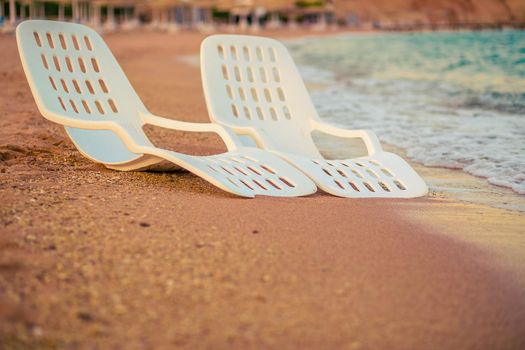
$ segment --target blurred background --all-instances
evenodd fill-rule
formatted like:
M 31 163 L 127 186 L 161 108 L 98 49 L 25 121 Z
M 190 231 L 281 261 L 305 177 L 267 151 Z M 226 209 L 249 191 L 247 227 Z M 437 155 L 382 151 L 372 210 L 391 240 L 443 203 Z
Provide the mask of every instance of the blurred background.
M 99 30 L 132 29 L 143 25 L 160 30 L 175 31 L 183 29 L 195 29 L 204 31 L 221 30 L 250 30 L 304 27 L 320 31 L 329 30 L 340 27 L 357 29 L 404 30 L 486 28 L 525 27 L 525 0 L 519 0 L 95 0 L 79 1 L 57 0 L 53 1 L 23 0 L 0 0 L 0 25 L 3 31 L 10 31 L 18 22 L 28 18 L 35 19 L 42 18 L 72 21 L 89 25 Z

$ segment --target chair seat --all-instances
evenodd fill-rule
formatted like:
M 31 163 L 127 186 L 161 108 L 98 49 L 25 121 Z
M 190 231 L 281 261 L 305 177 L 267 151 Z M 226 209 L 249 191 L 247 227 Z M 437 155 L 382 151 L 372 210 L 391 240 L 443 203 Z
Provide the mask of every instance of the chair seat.
M 210 156 L 197 156 L 183 155 L 179 153 L 168 151 L 162 158 L 181 165 L 192 172 L 226 191 L 245 197 L 253 197 L 257 195 L 284 197 L 302 196 L 315 193 L 317 189 L 314 183 L 287 162 L 272 153 L 254 148 L 242 148 L 237 150 Z
M 412 198 L 425 195 L 427 191 L 426 185 L 416 172 L 401 158 L 393 153 L 381 152 L 370 156 L 352 159 L 338 160 L 314 159 L 292 154 L 281 154 L 285 159 L 309 176 L 322 190 L 336 196 L 358 198 Z

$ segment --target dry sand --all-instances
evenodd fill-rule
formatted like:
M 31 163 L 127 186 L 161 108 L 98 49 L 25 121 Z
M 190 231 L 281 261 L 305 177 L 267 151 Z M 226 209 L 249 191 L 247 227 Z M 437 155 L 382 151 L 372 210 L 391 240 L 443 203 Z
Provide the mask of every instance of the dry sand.
M 429 197 L 415 200 L 347 200 L 320 193 L 306 198 L 259 198 L 251 200 L 233 197 L 187 172 L 159 173 L 110 171 L 83 158 L 67 138 L 63 128 L 44 119 L 37 110 L 20 66 L 14 36 L 0 36 L 0 299 L 0 349 L 137 349 L 211 348 L 342 349 L 525 349 L 525 259 L 524 216 L 513 212 L 460 202 L 433 192 Z M 143 100 L 154 113 L 180 119 L 203 122 L 208 120 L 197 68 L 182 64 L 177 56 L 195 54 L 203 36 L 189 33 L 172 35 L 145 32 L 109 35 L 107 41 Z M 202 154 L 217 152 L 224 148 L 216 137 L 152 129 L 148 131 L 157 143 L 179 150 Z

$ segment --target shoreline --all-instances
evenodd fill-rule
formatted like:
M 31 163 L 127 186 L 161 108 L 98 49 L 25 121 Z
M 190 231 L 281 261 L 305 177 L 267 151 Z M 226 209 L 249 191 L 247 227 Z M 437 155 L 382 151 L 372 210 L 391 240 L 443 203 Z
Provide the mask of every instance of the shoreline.
M 413 160 L 407 155 L 406 150 L 398 146 L 381 141 L 383 146 L 386 150 L 397 154 L 409 162 L 412 167 L 419 173 L 425 174 L 425 178 L 430 190 L 436 192 L 436 196 L 451 198 L 468 203 L 486 205 L 490 207 L 513 211 L 519 214 L 525 212 L 525 195 L 516 192 L 508 187 L 494 184 L 488 181 L 486 177 L 477 176 L 460 169 L 435 166 L 427 166 L 420 162 Z M 180 55 L 177 60 L 182 63 L 195 68 L 200 68 L 199 54 Z M 336 152 L 337 142 L 331 144 L 329 140 L 324 142 L 324 151 L 329 154 L 332 153 L 334 158 L 341 157 L 339 158 L 349 157 L 343 152 Z M 275 38 L 287 42 L 293 42 L 303 40 L 313 39 L 323 37 L 319 36 L 304 35 L 296 37 L 280 36 Z M 325 89 L 325 84 L 305 82 L 307 88 L 310 92 Z M 332 36 L 345 35 L 349 33 L 337 33 Z M 341 148 L 347 145 L 340 143 Z M 361 145 L 353 145 L 358 148 Z
M 468 185 L 467 195 L 460 193 L 461 187 L 457 186 L 461 184 L 445 183 L 451 188 L 442 188 L 441 190 L 448 195 L 475 203 L 483 203 L 500 208 L 525 212 L 525 194 L 513 187 L 514 184 L 500 178 L 490 179 L 491 175 L 486 176 L 473 174 L 461 167 L 468 168 L 468 164 L 452 165 L 448 167 L 445 165 L 428 166 L 422 161 L 416 160 L 418 164 L 427 168 L 435 169 L 443 175 L 445 170 L 452 174 L 457 171 L 463 174 L 455 176 L 460 178 L 461 182 Z M 329 87 L 328 83 L 318 81 L 307 74 L 305 82 L 311 93 L 325 90 Z M 313 68 L 315 73 L 318 69 L 321 74 L 337 75 L 333 70 L 318 67 L 315 64 L 311 65 L 306 64 L 306 68 Z M 396 153 L 403 154 L 403 158 L 408 159 L 406 150 L 394 144 L 388 144 L 382 140 L 391 149 Z M 317 38 L 309 36 L 305 38 L 289 39 L 284 39 L 291 44 L 300 43 L 305 39 L 308 46 L 308 40 Z M 516 117 L 517 115 L 504 111 L 496 111 L 503 117 Z M 335 34 L 334 37 L 343 36 L 347 35 L 347 33 Z M 337 122 L 345 124 L 341 119 Z M 451 174 L 449 178 L 455 177 Z M 339 155 L 339 157 L 344 157 L 344 155 Z M 506 185 L 502 184 L 506 181 Z
M 0 46 L 4 48 L 0 62 L 0 196 L 0 334 L 10 347 L 145 348 L 377 348 L 404 349 L 433 348 L 519 348 L 524 346 L 525 296 L 525 239 L 520 231 L 524 218 L 519 215 L 496 209 L 432 197 L 409 200 L 350 200 L 333 197 L 321 192 L 309 197 L 240 199 L 227 194 L 188 172 L 116 172 L 84 159 L 67 138 L 63 128 L 44 119 L 37 110 L 20 65 L 14 37 L 0 36 Z M 208 122 L 198 69 L 180 63 L 179 57 L 195 55 L 203 35 L 194 33 L 168 34 L 143 32 L 132 35 L 112 34 L 104 37 L 146 106 L 154 113 L 183 121 Z M 194 154 L 214 154 L 225 149 L 219 138 L 154 128 L 147 131 L 154 144 Z

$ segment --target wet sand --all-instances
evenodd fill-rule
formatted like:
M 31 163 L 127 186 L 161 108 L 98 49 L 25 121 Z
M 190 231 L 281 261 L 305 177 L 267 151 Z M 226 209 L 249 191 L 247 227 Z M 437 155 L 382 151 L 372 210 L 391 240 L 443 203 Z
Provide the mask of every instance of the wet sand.
M 307 198 L 270 198 L 242 199 L 227 194 L 188 172 L 115 172 L 86 160 L 74 148 L 61 127 L 44 119 L 37 110 L 20 65 L 14 36 L 0 36 L 0 287 L 0 348 L 74 349 L 119 348 L 171 349 L 175 348 L 376 349 L 519 349 L 525 348 L 525 216 L 516 212 L 465 203 L 433 191 L 425 198 L 410 200 L 352 200 L 336 198 L 320 192 Z M 189 121 L 208 122 L 198 68 L 182 63 L 179 57 L 196 54 L 203 35 L 192 33 L 173 35 L 143 32 L 108 35 L 106 39 L 146 106 L 156 114 Z M 211 154 L 225 149 L 217 137 L 148 128 L 148 133 L 158 145 L 196 154 Z M 433 176 L 433 169 L 426 169 L 422 176 Z

